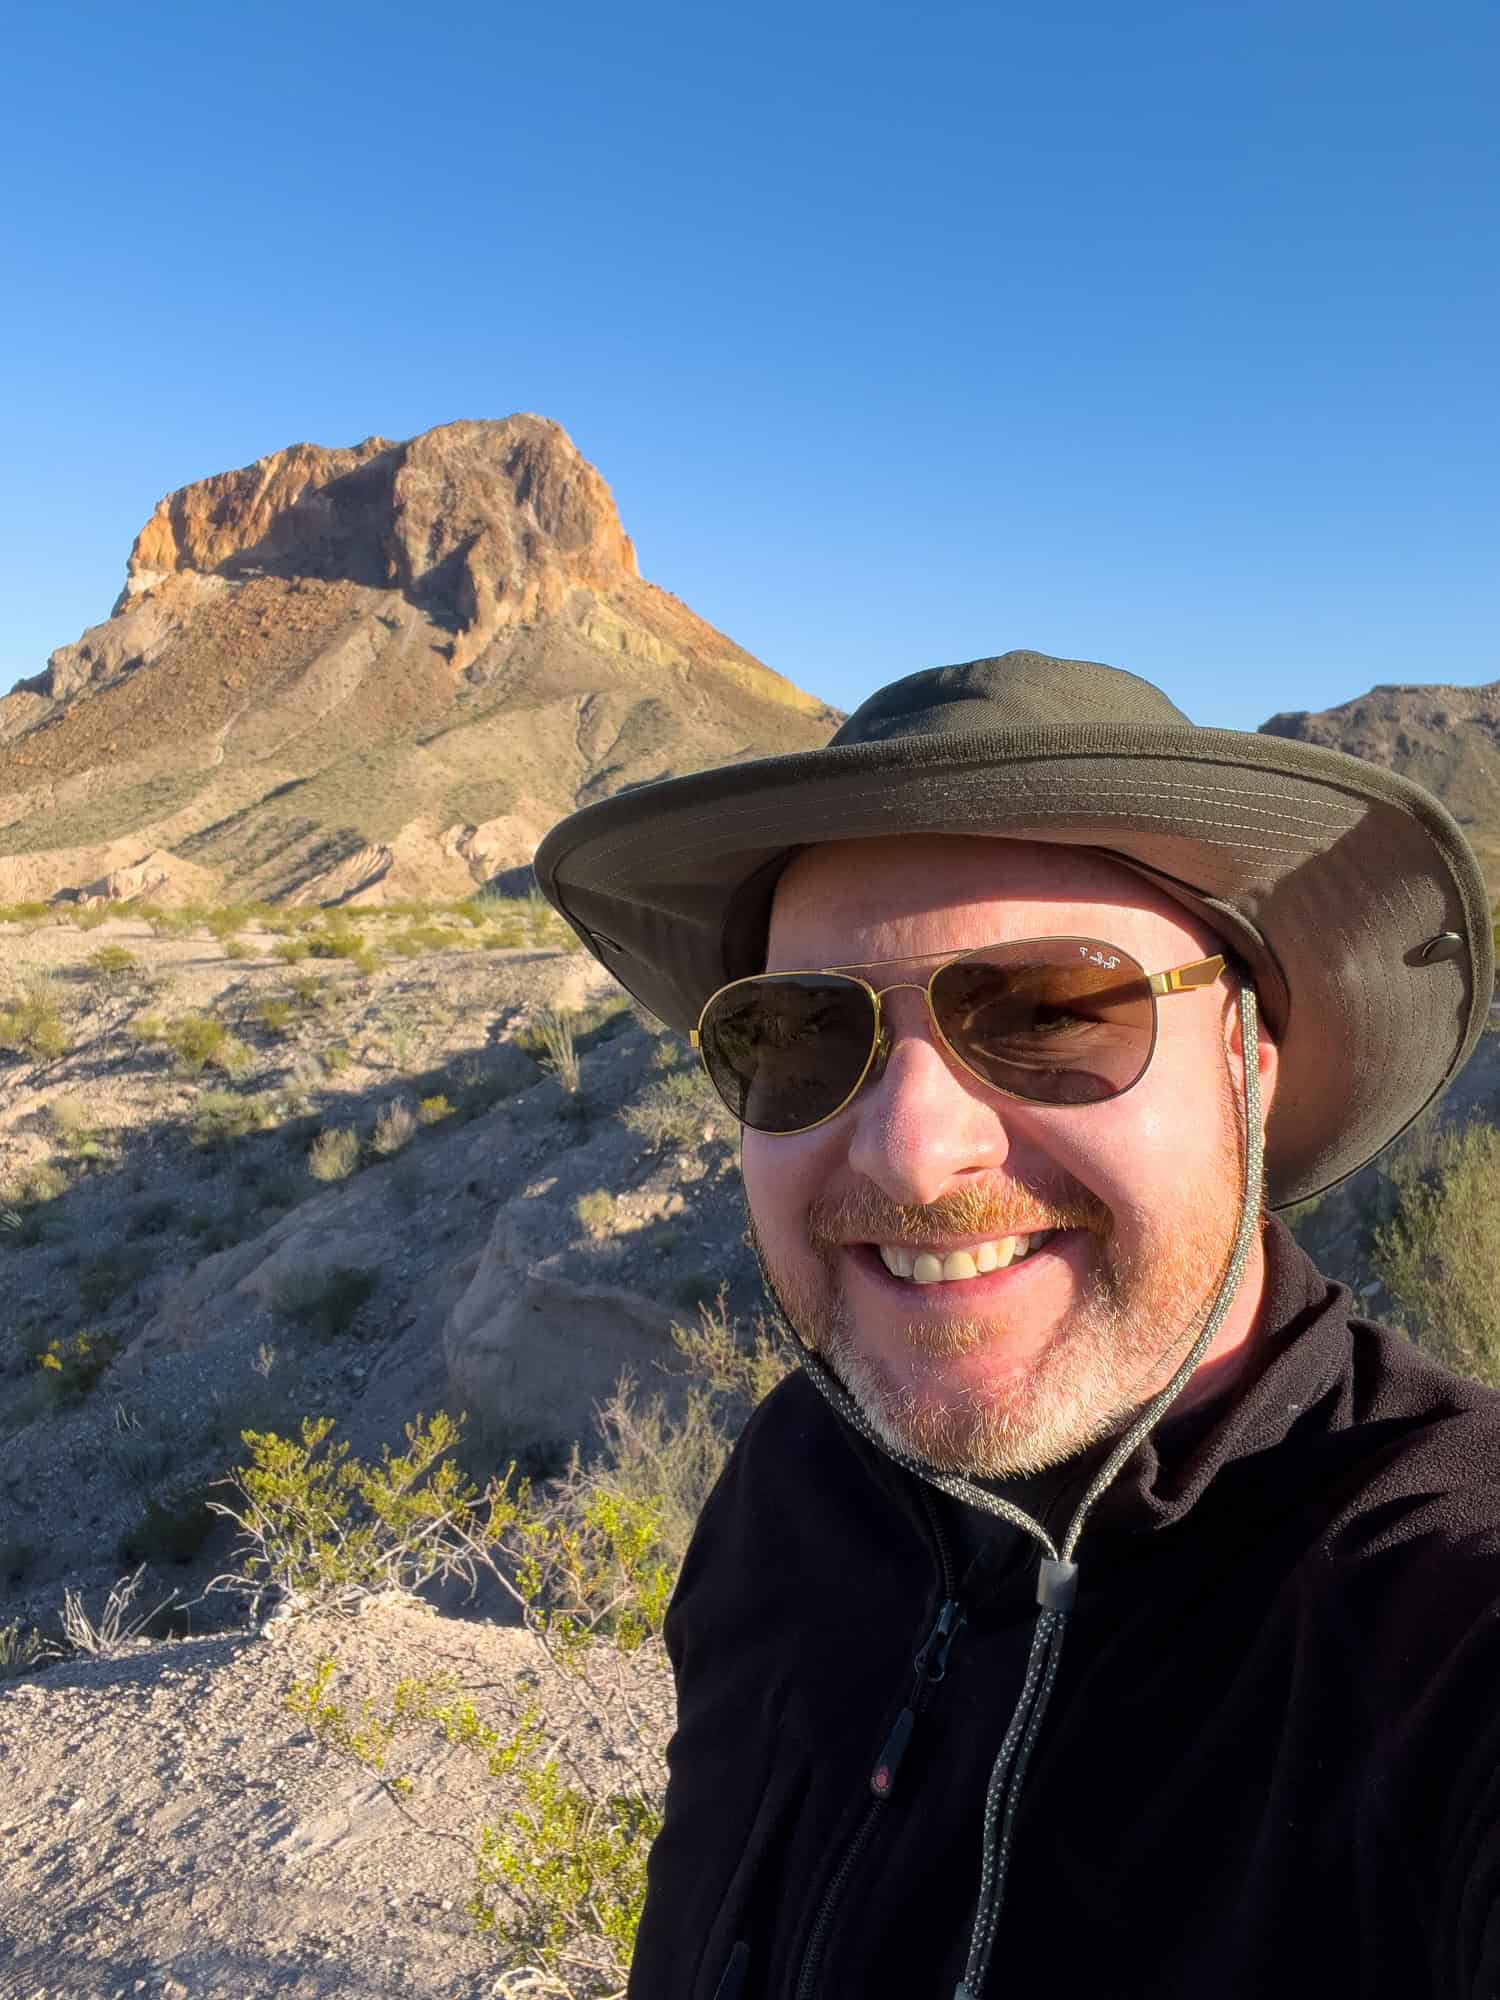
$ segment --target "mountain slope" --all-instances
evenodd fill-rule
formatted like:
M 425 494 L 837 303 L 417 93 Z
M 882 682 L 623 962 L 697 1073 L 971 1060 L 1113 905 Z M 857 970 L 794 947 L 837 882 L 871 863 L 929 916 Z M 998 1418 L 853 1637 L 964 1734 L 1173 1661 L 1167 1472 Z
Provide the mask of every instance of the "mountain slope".
M 401 444 L 377 438 L 337 451 L 302 444 L 168 495 L 137 538 L 115 612 L 0 702 L 0 900 L 80 887 L 153 851 L 169 884 L 175 862 L 206 870 L 222 895 L 335 899 L 457 894 L 526 862 L 546 825 L 579 803 L 652 778 L 826 741 L 839 716 L 755 660 L 671 595 L 642 579 L 606 484 L 554 422 L 524 414 L 496 422 L 453 422 Z
M 1500 897 L 1500 680 L 1477 686 L 1390 684 L 1376 686 L 1365 695 L 1323 712 L 1278 713 L 1261 726 L 1262 732 L 1342 750 L 1409 777 L 1435 793 L 1463 827 L 1484 868 L 1493 897 Z

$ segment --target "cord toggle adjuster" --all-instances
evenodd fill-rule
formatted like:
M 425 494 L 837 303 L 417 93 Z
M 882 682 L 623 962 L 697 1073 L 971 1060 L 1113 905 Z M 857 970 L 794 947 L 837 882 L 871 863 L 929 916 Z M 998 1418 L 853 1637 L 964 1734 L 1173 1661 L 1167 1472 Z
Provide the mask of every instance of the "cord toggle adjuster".
M 1040 1563 L 1037 1587 L 1037 1602 L 1044 1609 L 1060 1613 L 1070 1612 L 1074 1608 L 1077 1592 L 1078 1564 L 1045 1558 Z

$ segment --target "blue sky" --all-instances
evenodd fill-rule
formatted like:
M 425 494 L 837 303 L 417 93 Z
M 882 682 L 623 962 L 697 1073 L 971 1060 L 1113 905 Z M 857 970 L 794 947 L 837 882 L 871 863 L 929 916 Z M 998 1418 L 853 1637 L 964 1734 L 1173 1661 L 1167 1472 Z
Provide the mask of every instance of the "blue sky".
M 842 707 L 916 667 L 1024 646 L 1118 663 L 1157 681 L 1199 722 L 1251 728 L 1279 708 L 1324 707 L 1384 682 L 1500 678 L 1496 359 L 1500 298 L 1500 16 L 1490 5 L 1286 0 L 931 6 L 450 5 L 433 17 L 378 1 L 141 8 L 23 3 L 8 10 L 0 89 L 0 161 L 9 195 L 1 225 L 0 690 L 109 611 L 132 538 L 164 491 L 304 438 L 329 445 L 527 408 L 557 418 L 612 485 L 645 572 L 792 679 Z

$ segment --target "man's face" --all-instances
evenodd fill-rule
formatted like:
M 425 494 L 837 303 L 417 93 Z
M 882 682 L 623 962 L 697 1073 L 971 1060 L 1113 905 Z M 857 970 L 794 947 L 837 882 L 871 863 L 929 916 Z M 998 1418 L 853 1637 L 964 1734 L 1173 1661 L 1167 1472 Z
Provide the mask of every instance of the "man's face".
M 744 1131 L 742 1165 L 754 1239 L 769 1286 L 801 1338 L 829 1361 L 885 1440 L 942 1467 L 988 1478 L 1043 1470 L 1107 1434 L 1172 1375 L 1210 1310 L 1237 1226 L 1241 1186 L 1241 1123 L 1227 1048 L 1235 1013 L 1226 984 L 1160 1002 L 1157 1049 L 1145 1077 L 1123 1096 L 1099 1104 L 1046 1107 L 1005 1098 L 958 1067 L 935 1040 L 921 992 L 895 991 L 882 1004 L 892 1048 L 886 1067 L 828 1124 L 788 1138 Z M 1004 940 L 1063 935 L 1093 937 L 1123 947 L 1154 973 L 1217 950 L 1209 932 L 1126 868 L 1063 847 L 975 837 L 930 836 L 821 845 L 800 855 L 779 882 L 772 911 L 768 971 L 911 959 L 865 975 L 876 988 L 930 976 L 934 955 Z M 887 1270 L 879 1245 L 944 1254 L 1051 1229 L 1058 1233 L 1018 1261 L 984 1275 L 922 1285 Z M 1275 1052 L 1267 1046 L 1263 1085 L 1268 1106 Z

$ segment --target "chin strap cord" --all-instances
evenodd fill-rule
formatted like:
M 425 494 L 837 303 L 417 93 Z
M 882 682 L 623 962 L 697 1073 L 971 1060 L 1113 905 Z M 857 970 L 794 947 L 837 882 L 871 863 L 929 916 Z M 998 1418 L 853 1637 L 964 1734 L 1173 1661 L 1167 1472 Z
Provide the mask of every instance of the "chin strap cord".
M 1086 1490 L 1059 1549 L 1041 1524 L 1018 1508 L 960 1475 L 939 1471 L 881 1439 L 843 1384 L 788 1328 L 803 1353 L 806 1372 L 835 1410 L 877 1449 L 934 1488 L 1008 1521 L 1038 1543 L 1042 1551 L 1037 1590 L 1039 1612 L 1022 1689 L 993 1767 L 986 1797 L 979 1895 L 964 1974 L 953 2000 L 981 2000 L 1000 1918 L 1021 1786 L 1054 1686 L 1063 1643 L 1077 1591 L 1078 1567 L 1072 1559 L 1086 1516 L 1191 1377 L 1219 1331 L 1237 1291 L 1258 1233 L 1263 1177 L 1263 1144 L 1255 994 L 1247 983 L 1239 994 L 1245 1086 L 1246 1148 L 1244 1185 L 1237 1233 L 1215 1300 L 1200 1332 L 1172 1378 L 1139 1412 Z

